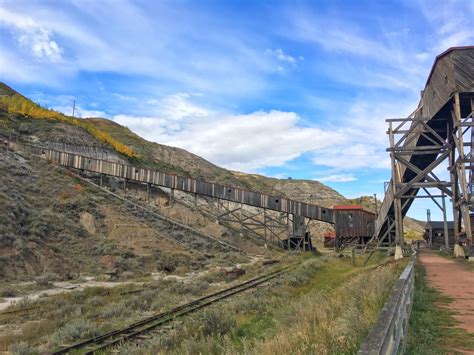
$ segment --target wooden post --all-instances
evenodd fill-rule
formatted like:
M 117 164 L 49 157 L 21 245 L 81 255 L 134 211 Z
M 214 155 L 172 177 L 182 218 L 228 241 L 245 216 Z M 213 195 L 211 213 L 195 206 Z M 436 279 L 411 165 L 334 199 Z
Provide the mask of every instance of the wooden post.
M 457 242 L 460 233 L 459 228 L 458 208 L 457 207 L 459 193 L 458 195 L 457 171 L 456 173 L 455 163 L 456 157 L 455 158 L 456 146 L 454 143 L 455 135 L 454 131 L 455 129 L 454 119 L 450 119 L 452 120 L 448 120 L 447 134 L 448 142 L 450 143 L 449 164 L 450 178 L 452 194 L 452 207 L 453 219 L 454 233 L 455 243 Z M 454 112 L 451 112 L 451 117 L 454 118 Z
M 264 222 L 264 233 L 265 245 L 267 242 L 267 225 L 266 214 L 266 210 L 264 207 L 264 214 L 263 212 Z
M 460 106 L 459 93 L 455 93 L 454 98 L 454 110 L 457 129 L 455 127 L 457 134 L 458 164 L 460 165 L 459 171 L 460 175 L 460 181 L 462 193 L 462 199 L 460 202 L 459 206 L 464 224 L 464 230 L 468 239 L 468 240 L 472 240 L 472 235 L 469 212 L 467 204 L 468 203 L 467 198 L 468 196 L 466 175 L 464 159 L 465 157 L 464 151 L 463 132 L 461 125 L 461 113 Z
M 240 236 L 243 236 L 243 206 L 241 202 L 240 207 L 239 215 L 240 225 Z
M 286 214 L 287 228 L 287 233 L 288 243 L 287 241 L 288 247 L 288 251 L 290 251 L 291 247 L 291 235 L 289 219 L 289 213 Z M 295 219 L 294 214 L 292 217 L 292 222 L 294 227 Z
M 429 231 L 429 245 L 432 246 L 432 241 L 433 237 L 432 233 L 431 216 L 430 209 L 427 209 L 427 219 Z
M 449 246 L 449 237 L 448 232 L 447 215 L 446 211 L 445 194 L 446 193 L 442 192 L 442 205 L 444 232 L 445 246 L 448 250 Z
M 171 205 L 174 201 L 174 189 L 172 188 L 170 189 L 169 200 L 169 204 Z
M 391 151 L 390 153 L 392 173 L 392 187 L 394 194 L 394 205 L 395 223 L 395 227 L 396 245 L 402 247 L 404 242 L 403 237 L 403 221 L 400 197 L 397 197 L 397 186 L 401 179 L 399 175 L 398 166 L 395 161 L 395 152 Z M 389 139 L 391 149 L 395 146 L 394 140 L 394 136 L 392 122 L 389 122 Z

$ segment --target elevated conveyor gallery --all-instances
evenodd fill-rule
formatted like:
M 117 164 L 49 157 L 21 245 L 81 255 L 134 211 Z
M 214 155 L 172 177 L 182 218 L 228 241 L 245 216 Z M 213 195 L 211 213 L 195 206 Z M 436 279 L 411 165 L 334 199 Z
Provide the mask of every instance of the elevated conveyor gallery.
M 411 128 L 406 131 L 407 137 L 402 146 L 395 147 L 397 151 L 402 154 L 407 163 L 392 167 L 392 178 L 388 186 L 376 223 L 375 239 L 380 243 L 389 239 L 395 238 L 397 214 L 397 198 L 399 202 L 399 223 L 401 223 L 423 183 L 429 186 L 430 181 L 450 197 L 454 199 L 454 211 L 467 200 L 466 183 L 462 181 L 462 176 L 456 175 L 456 163 L 465 163 L 466 158 L 465 154 L 460 154 L 460 160 L 454 161 L 454 150 L 467 143 L 456 141 L 457 127 L 462 132 L 462 125 L 467 126 L 466 120 L 472 115 L 474 94 L 474 46 L 452 48 L 437 56 L 424 89 L 421 93 L 421 99 L 415 112 L 403 122 L 410 122 Z M 451 187 L 445 186 L 437 181 L 432 181 L 427 178 L 417 178 L 417 169 L 424 172 L 436 165 L 440 154 L 444 154 L 442 158 L 451 159 L 450 165 L 451 173 Z M 402 119 L 388 120 L 391 128 L 401 124 Z M 458 230 L 458 237 L 461 233 L 461 217 L 456 215 L 455 218 Z M 424 130 L 414 129 L 419 122 L 423 122 Z M 464 226 L 465 232 L 470 230 L 470 226 Z M 403 231 L 399 238 L 403 243 Z M 465 235 L 469 240 L 472 235 Z M 394 177 L 399 180 L 394 182 Z M 400 189 L 401 194 L 396 193 Z M 407 168 L 411 164 L 412 168 Z

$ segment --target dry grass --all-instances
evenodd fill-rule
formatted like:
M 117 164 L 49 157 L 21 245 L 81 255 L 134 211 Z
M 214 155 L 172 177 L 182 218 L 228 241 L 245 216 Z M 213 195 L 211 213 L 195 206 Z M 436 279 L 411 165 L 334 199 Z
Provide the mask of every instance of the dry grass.
M 376 270 L 360 274 L 349 280 L 343 285 L 335 289 L 324 292 L 314 290 L 289 307 L 287 322 L 283 328 L 271 339 L 260 341 L 254 345 L 254 352 L 262 354 L 316 352 L 321 354 L 330 353 L 354 353 L 374 322 L 390 287 L 394 280 L 394 266 L 387 266 Z
M 319 258 L 308 260 L 298 269 L 272 282 L 271 287 L 265 287 L 214 306 L 208 311 L 195 314 L 183 324 L 167 334 L 142 342 L 138 349 L 133 345 L 127 345 L 121 349 L 121 353 L 151 354 L 155 353 L 178 354 L 303 354 L 355 353 L 374 322 L 393 283 L 404 266 L 404 263 L 392 263 L 377 267 L 373 265 L 365 268 L 354 268 L 348 260 Z

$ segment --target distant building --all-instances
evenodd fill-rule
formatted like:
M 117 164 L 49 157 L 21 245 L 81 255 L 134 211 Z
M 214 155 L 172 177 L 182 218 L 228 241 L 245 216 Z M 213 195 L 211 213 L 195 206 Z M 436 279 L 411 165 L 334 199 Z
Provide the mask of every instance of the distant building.
M 445 245 L 444 226 L 444 221 L 430 221 L 425 224 L 424 238 L 429 245 L 431 244 L 434 247 L 438 248 Z M 454 229 L 454 222 L 447 222 L 448 232 L 448 236 L 449 246 L 451 247 L 455 244 Z M 432 239 L 430 242 L 430 226 L 432 233 Z
M 335 231 L 329 231 L 324 234 L 324 246 L 327 248 L 333 248 L 335 247 L 336 235 Z

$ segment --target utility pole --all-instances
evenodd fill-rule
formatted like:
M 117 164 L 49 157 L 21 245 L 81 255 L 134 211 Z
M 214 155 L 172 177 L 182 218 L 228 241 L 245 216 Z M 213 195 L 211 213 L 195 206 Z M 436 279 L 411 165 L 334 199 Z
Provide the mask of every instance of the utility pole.
M 73 108 L 72 115 L 73 119 L 75 116 L 75 99 L 73 102 L 72 110 Z

